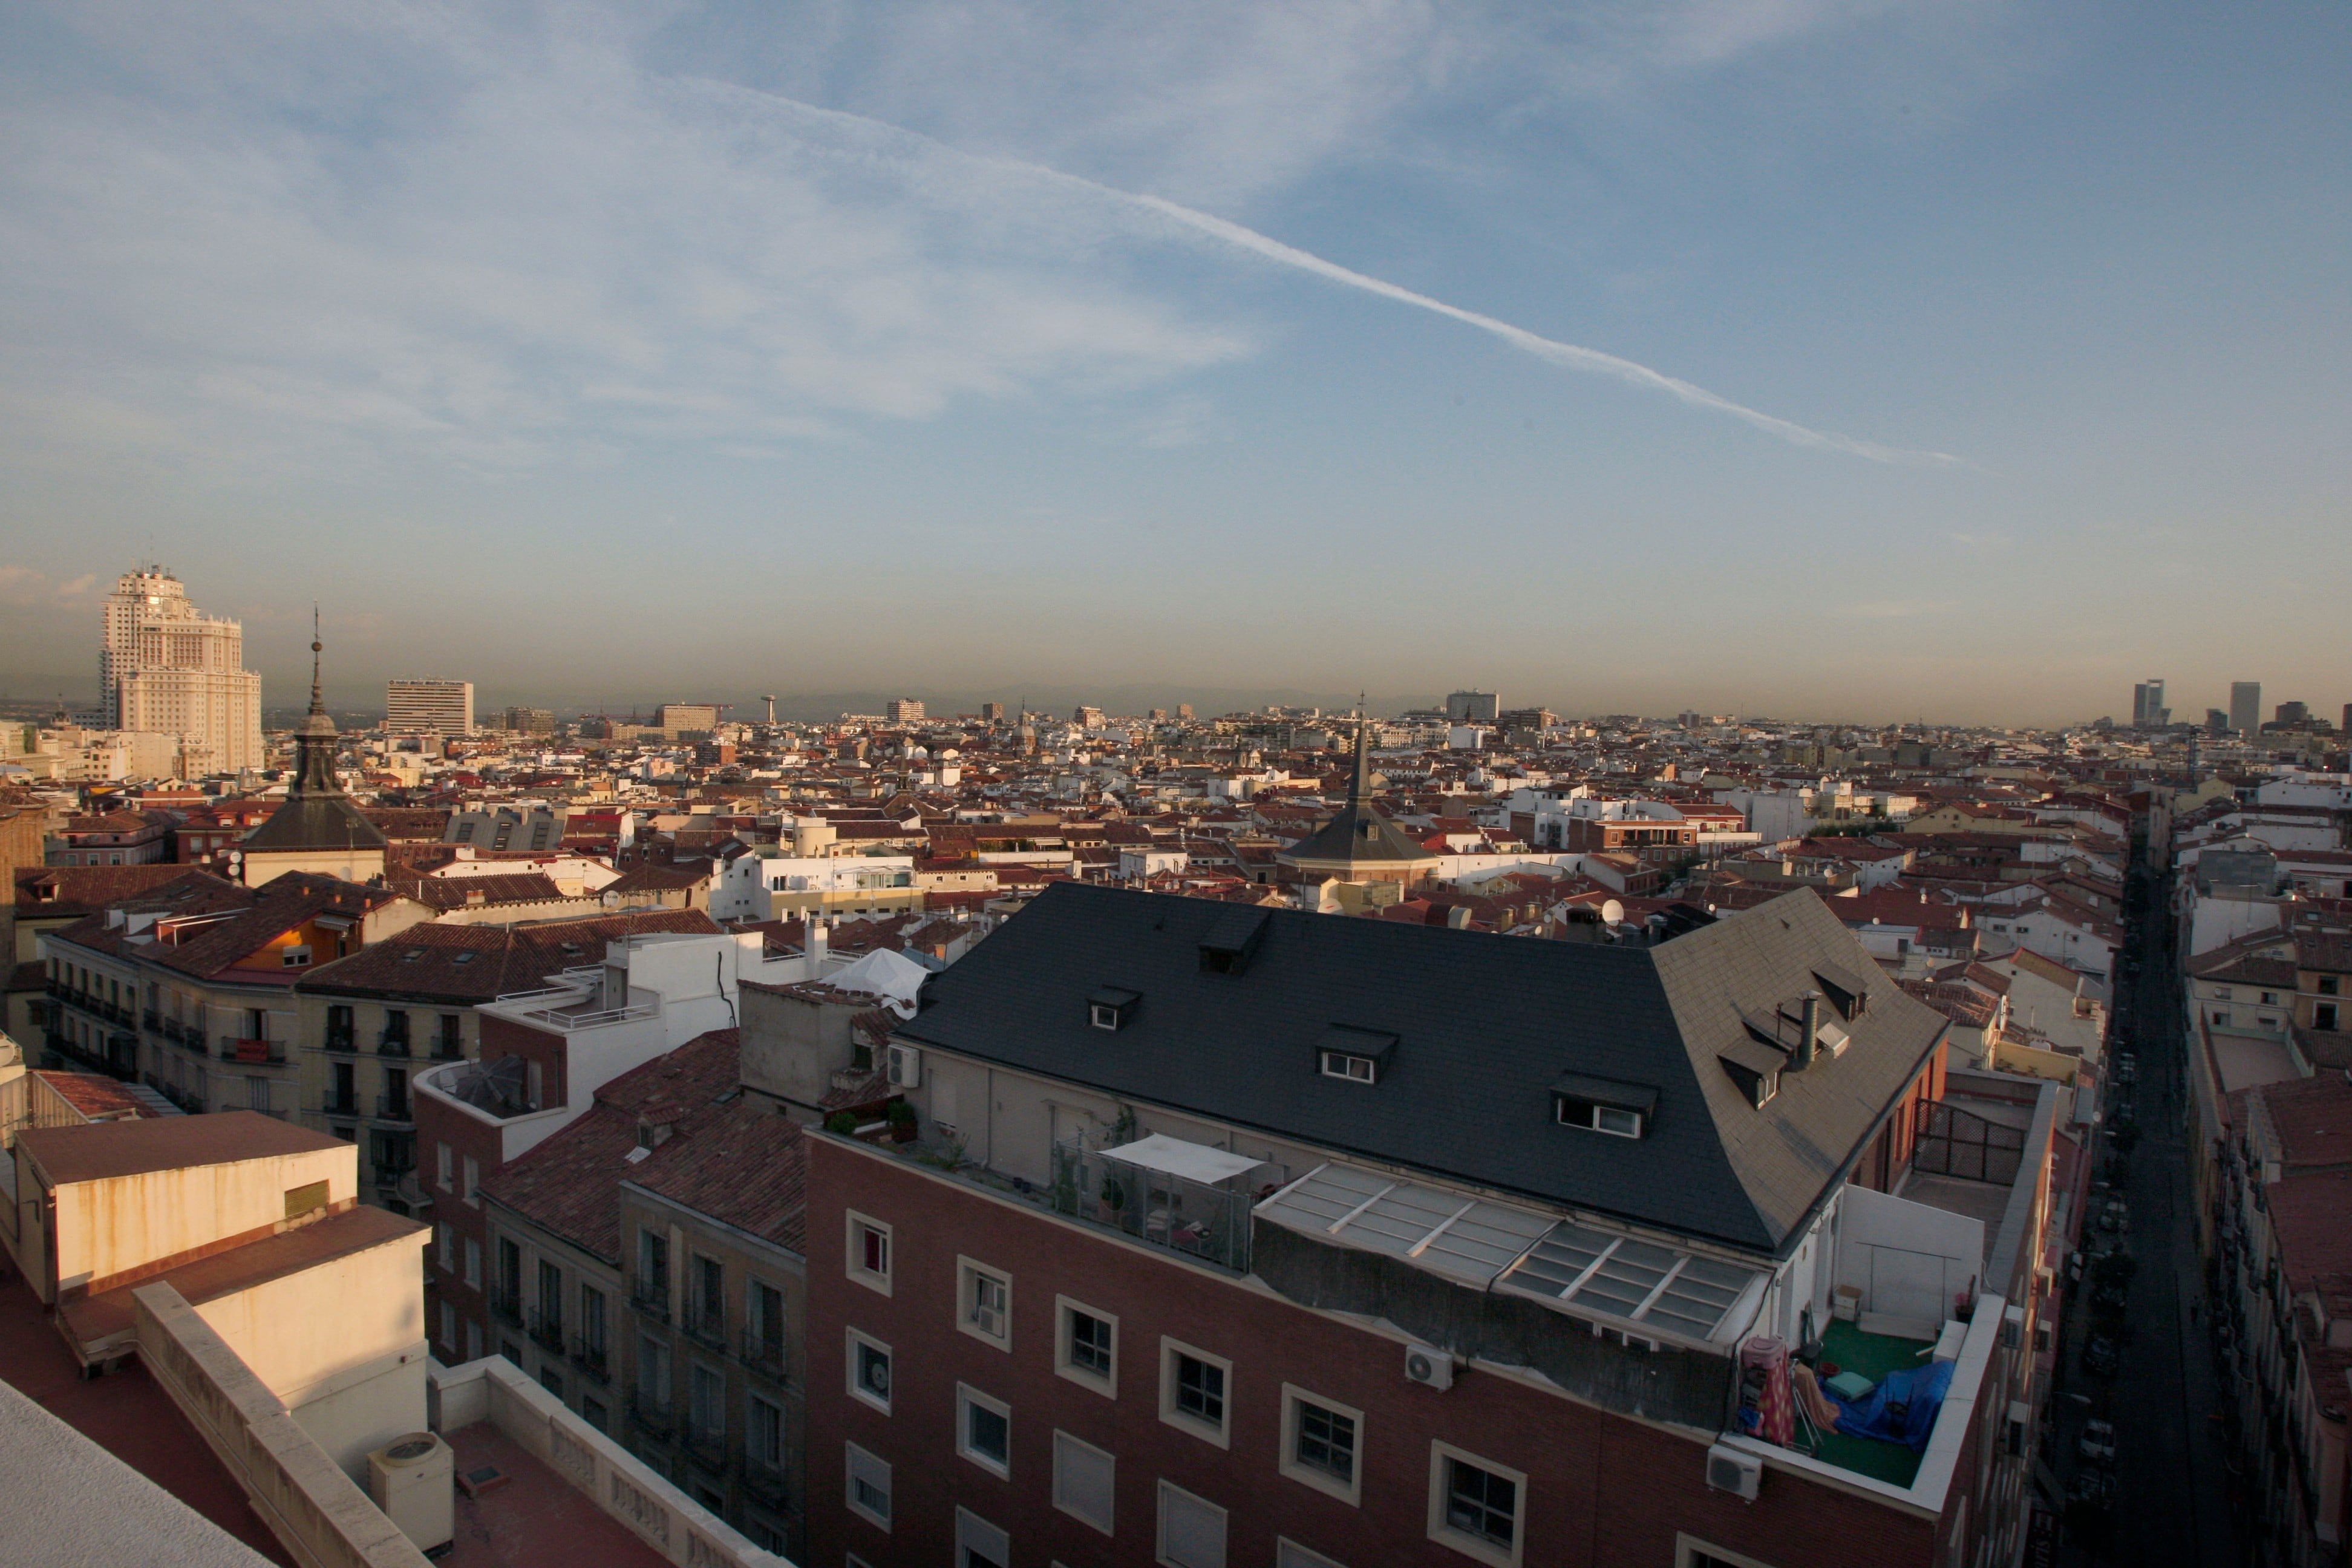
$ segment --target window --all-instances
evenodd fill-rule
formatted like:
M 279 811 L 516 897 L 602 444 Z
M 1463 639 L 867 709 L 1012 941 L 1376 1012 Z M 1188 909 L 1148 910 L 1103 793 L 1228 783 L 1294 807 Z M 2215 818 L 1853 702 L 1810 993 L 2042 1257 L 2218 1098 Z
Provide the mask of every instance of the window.
M 1161 1420 L 1190 1431 L 1222 1447 L 1230 1446 L 1226 1416 L 1231 1363 L 1171 1339 L 1162 1338 Z
M 891 1384 L 891 1359 L 889 1347 L 853 1328 L 847 1331 L 847 1369 L 849 1394 L 887 1415 L 890 1409 Z
M 1361 1412 L 1285 1384 L 1280 1473 L 1354 1505 L 1360 1501 L 1359 1451 L 1363 1417 Z
M 1116 1359 L 1117 1318 L 1062 1297 L 1056 1297 L 1057 1338 L 1056 1370 L 1062 1375 L 1113 1397 L 1117 1396 Z
M 561 1269 L 554 1264 L 541 1259 L 537 1269 L 539 1326 L 541 1331 L 553 1336 L 560 1347 L 562 1329 L 562 1292 Z
M 1744 1555 L 1700 1542 L 1686 1534 L 1677 1534 L 1677 1549 L 1675 1568 L 1767 1568 L 1766 1564 Z
M 2216 1026 L 2227 1027 L 2231 1023 L 2231 1013 L 2227 1010 L 2216 1010 L 2211 1016 L 2211 1022 Z
M 956 1513 L 956 1568 L 1006 1568 L 1010 1559 L 1008 1536 L 1003 1530 L 982 1520 L 964 1508 L 959 1507 Z
M 772 1470 L 782 1469 L 783 1463 L 783 1412 L 774 1402 L 752 1394 L 747 1399 L 746 1455 L 751 1465 Z
M 1054 1468 L 1052 1495 L 1054 1506 L 1107 1535 L 1113 1533 L 1115 1490 L 1115 1456 L 1059 1429 L 1054 1435 Z
M 1370 1084 L 1375 1081 L 1376 1065 L 1374 1058 L 1327 1049 L 1320 1052 L 1321 1072 L 1325 1076 Z
M 1090 1004 L 1089 1012 L 1090 1023 L 1093 1027 L 1108 1031 L 1115 1031 L 1119 1027 L 1118 1013 L 1115 1005 L 1097 1003 Z
M 453 1150 L 445 1141 L 436 1144 L 436 1184 L 439 1189 L 445 1192 L 452 1190 L 453 1165 Z
M 2315 1028 L 2321 1031 L 2335 1031 L 2337 1026 L 2338 1011 L 2337 1005 L 2331 1003 L 2321 1003 L 2315 1005 Z
M 438 1340 L 441 1345 L 452 1354 L 456 1352 L 457 1339 L 457 1318 L 454 1304 L 445 1300 L 438 1303 Z
M 583 1395 L 580 1407 L 580 1415 L 585 1423 L 600 1433 L 607 1431 L 609 1416 L 606 1406 L 597 1399 Z
M 479 1289 L 481 1283 L 481 1253 L 479 1242 L 469 1236 L 464 1242 L 465 1280 L 469 1287 Z
M 1433 1442 L 1431 1487 L 1428 1523 L 1430 1539 L 1498 1568 L 1516 1568 L 1521 1554 L 1520 1514 L 1525 1490 L 1525 1476 L 1439 1442 Z
M 659 1304 L 666 1318 L 668 1299 L 667 1261 L 667 1238 L 653 1229 L 641 1227 L 639 1231 L 638 1276 L 635 1289 L 640 1299 Z
M 2233 999 L 2231 987 L 2227 986 L 2218 986 L 2215 991 L 2216 999 L 2226 1001 Z
M 999 1477 L 1009 1479 L 1010 1451 L 1010 1409 L 1006 1404 L 961 1384 L 958 1384 L 958 1453 Z
M 846 1266 L 848 1277 L 887 1296 L 891 1293 L 891 1226 L 851 1211 L 846 1214 Z
M 2318 994 L 2331 996 L 2339 994 L 2339 977 L 2335 975 L 2321 975 L 2316 979 L 2316 990 Z
M 542 1363 L 539 1380 L 551 1395 L 560 1402 L 563 1399 L 563 1386 L 562 1375 L 553 1364 Z
M 1337 1561 L 1313 1551 L 1286 1538 L 1278 1538 L 1276 1568 L 1343 1568 Z
M 726 1426 L 725 1382 L 722 1373 L 698 1362 L 691 1367 L 689 1382 L 689 1415 L 693 1428 L 698 1434 L 709 1436 L 723 1436 Z
M 465 1359 L 469 1362 L 482 1359 L 484 1351 L 482 1328 L 478 1321 L 469 1320 L 465 1322 L 465 1334 L 466 1343 Z
M 781 1363 L 785 1347 L 784 1297 L 782 1290 L 762 1281 L 752 1279 L 747 1285 L 747 1317 L 745 1333 L 748 1352 L 752 1358 Z
M 1559 1094 L 1555 1096 L 1556 1116 L 1560 1124 L 1589 1129 L 1613 1135 L 1638 1139 L 1643 1135 L 1644 1116 L 1639 1110 L 1608 1104 L 1579 1096 Z
M 1011 1284 L 1009 1278 L 967 1258 L 959 1257 L 959 1326 L 963 1331 L 1002 1349 L 1010 1350 L 1010 1308 Z
M 725 1335 L 724 1269 L 720 1260 L 698 1255 L 691 1255 L 694 1298 L 688 1308 L 695 1331 L 708 1337 L 723 1340 Z
M 1226 1510 L 1163 1479 L 1159 1483 L 1157 1562 L 1168 1568 L 1225 1568 Z
M 479 1172 L 478 1163 L 474 1157 L 466 1156 L 462 1162 L 463 1183 L 461 1192 L 462 1201 L 470 1206 L 479 1206 L 478 1193 Z
M 436 1225 L 436 1252 L 438 1267 L 446 1273 L 454 1268 L 455 1235 L 453 1227 L 445 1221 Z
M 2265 990 L 2261 992 L 2259 999 L 2261 1005 L 2275 1005 L 2277 999 L 2276 992 Z
M 578 1349 L 583 1359 L 601 1371 L 606 1348 L 606 1306 L 604 1293 L 583 1283 L 580 1289 L 581 1319 Z
M 851 1442 L 846 1447 L 846 1474 L 845 1502 L 850 1510 L 887 1531 L 891 1526 L 891 1465 Z
M 637 1388 L 642 1400 L 655 1407 L 667 1410 L 671 1403 L 668 1346 L 662 1341 L 649 1334 L 640 1336 Z

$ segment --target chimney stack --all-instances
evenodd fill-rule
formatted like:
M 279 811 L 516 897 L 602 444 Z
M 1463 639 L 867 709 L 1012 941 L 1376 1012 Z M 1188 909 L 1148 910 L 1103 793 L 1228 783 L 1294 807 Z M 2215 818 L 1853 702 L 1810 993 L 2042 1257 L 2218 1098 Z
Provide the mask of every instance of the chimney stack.
M 1808 990 L 1802 995 L 1802 1019 L 1801 1035 L 1792 1065 L 1799 1069 L 1808 1068 L 1813 1064 L 1817 1054 L 1822 994 L 1819 990 Z

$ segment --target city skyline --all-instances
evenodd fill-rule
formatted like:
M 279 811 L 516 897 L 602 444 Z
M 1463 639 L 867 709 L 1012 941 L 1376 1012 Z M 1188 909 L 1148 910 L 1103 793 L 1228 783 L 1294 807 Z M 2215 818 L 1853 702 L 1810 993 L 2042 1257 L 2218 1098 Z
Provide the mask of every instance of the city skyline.
M 489 691 L 570 706 L 691 690 L 745 668 L 750 690 L 936 692 L 940 669 L 979 691 L 1149 685 L 1276 692 L 1440 689 L 1459 672 L 1578 710 L 1716 709 L 2042 723 L 2113 712 L 2139 669 L 2167 668 L 2189 713 L 2251 671 L 2332 711 L 2345 649 L 2299 627 L 2343 591 L 2345 305 L 2344 17 L 1762 3 L 1559 13 L 1234 10 L 1103 17 L 1032 7 L 730 8 L 409 18 L 329 5 L 301 19 L 26 7 L 5 21 L 7 354 L 0 363 L 0 684 L 23 691 L 86 678 L 79 648 L 93 599 L 131 558 L 167 560 L 250 630 L 253 665 L 278 687 L 299 677 L 310 604 L 321 602 L 346 684 L 462 666 Z

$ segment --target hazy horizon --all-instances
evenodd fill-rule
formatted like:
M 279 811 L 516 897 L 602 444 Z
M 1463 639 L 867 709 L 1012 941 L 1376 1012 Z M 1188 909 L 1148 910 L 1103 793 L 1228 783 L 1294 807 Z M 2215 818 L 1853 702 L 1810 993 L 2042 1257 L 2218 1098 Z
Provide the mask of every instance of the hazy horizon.
M 2333 719 L 2352 690 L 2339 604 L 2352 585 L 2352 13 L 1815 0 L 1566 6 L 842 5 L 516 7 L 484 16 L 331 2 L 293 11 L 28 5 L 0 17 L 0 689 L 94 691 L 99 599 L 135 560 L 169 563 L 204 610 L 239 618 L 272 707 L 306 686 L 310 605 L 322 605 L 333 701 L 368 708 L 392 676 L 472 678 L 485 702 L 593 709 L 715 695 L 1115 703 L 1430 702 L 1461 684 L 1572 714 L 1709 710 L 1872 722 L 2044 724 L 2128 714 L 2131 685 L 2156 674 L 2189 721 L 2246 678 Z

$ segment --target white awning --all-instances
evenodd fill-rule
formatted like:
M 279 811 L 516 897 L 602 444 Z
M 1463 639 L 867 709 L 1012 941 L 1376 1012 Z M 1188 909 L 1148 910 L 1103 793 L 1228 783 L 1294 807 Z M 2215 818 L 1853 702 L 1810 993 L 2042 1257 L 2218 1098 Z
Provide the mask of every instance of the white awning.
M 1202 1184 L 1212 1185 L 1255 1169 L 1265 1162 L 1155 1133 L 1135 1142 L 1100 1152 L 1104 1157 Z

